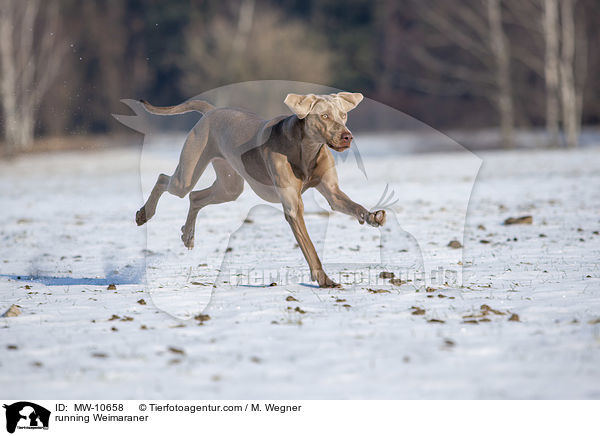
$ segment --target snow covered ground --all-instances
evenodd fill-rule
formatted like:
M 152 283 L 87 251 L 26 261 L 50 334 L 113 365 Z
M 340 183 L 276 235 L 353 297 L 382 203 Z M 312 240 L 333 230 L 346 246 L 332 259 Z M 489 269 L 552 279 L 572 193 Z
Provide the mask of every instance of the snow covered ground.
M 344 284 L 343 289 L 321 290 L 309 281 L 306 264 L 281 213 L 271 206 L 261 206 L 249 189 L 234 203 L 208 207 L 199 213 L 195 249 L 188 253 L 179 238 L 188 202 L 165 194 L 150 225 L 138 229 L 133 216 L 159 172 L 170 172 L 181 146 L 178 139 L 147 146 L 141 157 L 138 148 L 25 156 L 0 164 L 0 313 L 18 304 L 20 316 L 0 318 L 0 396 L 6 398 L 155 398 L 256 398 L 351 399 L 366 398 L 435 399 L 600 398 L 600 147 L 590 147 L 576 151 L 543 151 L 483 152 L 478 157 L 466 152 L 397 155 L 375 151 L 377 141 L 364 138 L 359 143 L 368 180 L 351 156 L 338 167 L 342 190 L 368 208 L 375 206 L 388 183 L 399 201 L 390 208 L 388 225 L 382 230 L 361 226 L 346 215 L 326 215 L 326 202 L 311 193 L 305 194 L 307 226 L 330 276 Z M 532 215 L 532 224 L 502 225 L 505 218 Z M 418 274 L 439 269 L 451 273 L 439 281 Z M 377 276 L 384 270 L 407 282 L 394 284 Z M 460 240 L 465 249 L 448 247 L 450 240 Z M 210 171 L 199 185 L 210 185 Z

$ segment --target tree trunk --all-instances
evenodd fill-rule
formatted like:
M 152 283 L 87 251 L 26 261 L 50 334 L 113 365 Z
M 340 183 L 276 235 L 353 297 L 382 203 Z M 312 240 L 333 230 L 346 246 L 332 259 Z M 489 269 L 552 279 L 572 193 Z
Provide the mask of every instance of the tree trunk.
M 248 44 L 254 20 L 255 4 L 255 0 L 243 0 L 240 4 L 236 33 L 233 38 L 229 60 L 226 71 L 226 83 L 233 83 L 239 81 L 243 75 L 241 71 L 243 66 L 241 60 L 244 52 Z M 227 92 L 220 91 L 217 95 L 216 104 L 219 108 L 230 105 L 230 97 Z
M 544 10 L 543 23 L 545 46 L 544 74 L 545 78 L 546 94 L 546 129 L 550 146 L 557 147 L 560 141 L 559 126 L 559 35 L 558 12 L 558 0 L 544 0 L 543 9 Z
M 4 122 L 4 135 L 10 154 L 22 151 L 31 146 L 33 142 L 36 110 L 46 92 L 58 73 L 66 47 L 58 44 L 57 34 L 60 28 L 60 16 L 57 2 L 49 2 L 43 3 L 38 0 L 3 0 L 0 16 L 0 96 Z M 44 35 L 34 41 L 34 35 Z
M 24 151 L 31 147 L 33 143 L 34 137 L 34 112 L 33 107 L 29 106 L 20 111 L 18 122 L 18 130 L 17 128 L 18 136 L 17 141 L 18 147 L 14 152 Z
M 567 146 L 574 149 L 578 144 L 580 125 L 580 121 L 578 118 L 577 97 L 574 74 L 575 60 L 575 27 L 573 10 L 575 5 L 573 0 L 561 0 L 561 25 L 562 41 L 560 66 L 563 121 L 565 130 Z
M 384 0 L 380 5 L 378 20 L 378 24 L 382 35 L 381 50 L 381 61 L 382 65 L 377 84 L 377 94 L 381 102 L 389 102 L 393 97 L 394 73 L 398 56 L 399 41 L 402 36 L 402 30 L 398 23 L 398 11 L 400 7 L 398 0 Z
M 16 82 L 17 77 L 16 72 L 16 66 L 13 60 L 14 55 L 13 34 L 13 29 L 14 25 L 7 10 L 1 10 L 0 15 L 0 94 L 2 102 L 2 106 L 4 123 L 4 138 L 9 148 L 8 152 L 13 153 L 15 147 L 19 144 L 18 108 L 17 110 L 16 91 L 17 87 Z
M 497 105 L 500 116 L 501 138 L 503 146 L 509 148 L 514 147 L 514 112 L 510 72 L 510 57 L 508 45 L 502 24 L 502 16 L 500 0 L 488 0 L 488 14 L 491 46 L 495 61 L 497 88 Z

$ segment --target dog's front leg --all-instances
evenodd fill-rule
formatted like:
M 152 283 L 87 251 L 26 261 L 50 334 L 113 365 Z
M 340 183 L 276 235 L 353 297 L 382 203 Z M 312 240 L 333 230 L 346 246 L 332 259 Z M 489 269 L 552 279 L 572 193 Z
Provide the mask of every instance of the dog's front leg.
M 278 188 L 278 193 L 280 197 L 285 217 L 291 228 L 297 242 L 309 266 L 311 273 L 311 278 L 316 281 L 320 287 L 340 287 L 340 285 L 331 280 L 324 271 L 322 265 L 315 248 L 308 234 L 303 216 L 304 208 L 301 196 L 301 185 L 294 182 L 290 176 L 287 180 L 292 182 L 285 188 L 281 187 Z
M 354 202 L 339 188 L 337 174 L 334 160 L 327 147 L 323 147 L 319 155 L 316 167 L 314 171 L 314 176 L 317 182 L 313 185 L 327 200 L 332 210 L 341 212 L 348 215 L 356 217 L 360 224 L 364 224 L 366 222 L 370 225 L 375 227 L 382 226 L 385 222 L 385 211 L 381 210 L 371 213 L 361 205 Z
M 322 181 L 316 188 L 327 200 L 333 210 L 338 211 L 357 218 L 360 224 L 364 224 L 366 222 L 370 225 L 375 227 L 382 226 L 385 222 L 386 217 L 385 210 L 376 211 L 371 213 L 361 205 L 354 202 L 339 188 L 337 181 L 333 182 L 329 181 Z
M 285 218 L 291 228 L 297 242 L 309 266 L 312 279 L 317 281 L 320 287 L 340 287 L 340 285 L 331 280 L 324 271 L 320 260 L 313 244 L 309 237 L 305 224 L 303 215 L 304 209 L 301 194 L 303 183 L 295 174 L 289 162 L 285 156 L 279 153 L 267 154 L 265 160 L 268 164 L 267 168 L 272 179 L 283 207 Z
M 285 217 L 290 226 L 298 244 L 301 249 L 310 268 L 312 279 L 318 282 L 319 287 L 325 288 L 340 287 L 340 285 L 331 280 L 324 271 L 320 260 L 317 254 L 314 246 L 307 232 L 303 215 L 303 205 L 299 191 L 295 200 L 291 199 L 285 199 L 282 201 Z

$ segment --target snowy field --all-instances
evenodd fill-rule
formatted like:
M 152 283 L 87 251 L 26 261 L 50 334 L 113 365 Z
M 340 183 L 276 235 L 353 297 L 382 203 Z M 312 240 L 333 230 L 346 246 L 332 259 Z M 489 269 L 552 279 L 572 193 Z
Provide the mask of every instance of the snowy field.
M 464 152 L 403 155 L 377 151 L 377 139 L 359 141 L 367 179 L 351 156 L 339 164 L 340 186 L 351 198 L 371 209 L 387 187 L 395 192 L 386 227 L 381 232 L 339 214 L 328 215 L 325 201 L 310 193 L 305 194 L 307 226 L 329 275 L 343 284 L 343 289 L 318 289 L 308 278 L 306 264 L 279 209 L 260 205 L 248 187 L 238 202 L 208 207 L 199 213 L 194 251 L 184 249 L 179 230 L 184 221 L 188 202 L 165 194 L 150 225 L 137 228 L 133 217 L 159 172 L 171 172 L 181 144 L 178 137 L 168 145 L 164 139 L 140 151 L 136 147 L 82 153 L 74 152 L 26 156 L 0 163 L 0 313 L 16 305 L 20 315 L 0 318 L 0 396 L 5 398 L 52 399 L 66 398 L 241 399 L 509 399 L 600 398 L 600 147 L 561 151 Z M 532 224 L 503 225 L 505 218 L 531 215 Z M 394 273 L 396 281 L 378 278 L 382 271 Z M 442 268 L 444 277 L 432 279 L 429 272 Z M 210 171 L 199 185 L 210 186 Z M 464 248 L 448 247 L 456 239 Z

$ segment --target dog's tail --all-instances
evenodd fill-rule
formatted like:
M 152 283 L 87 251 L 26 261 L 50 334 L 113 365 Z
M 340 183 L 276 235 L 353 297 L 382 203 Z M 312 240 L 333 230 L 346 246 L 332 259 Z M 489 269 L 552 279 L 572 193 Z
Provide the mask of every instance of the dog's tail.
M 211 104 L 201 100 L 190 100 L 185 102 L 178 105 L 165 107 L 157 107 L 152 105 L 144 100 L 140 100 L 140 101 L 148 112 L 159 115 L 170 115 L 181 114 L 194 111 L 204 113 L 216 108 Z

